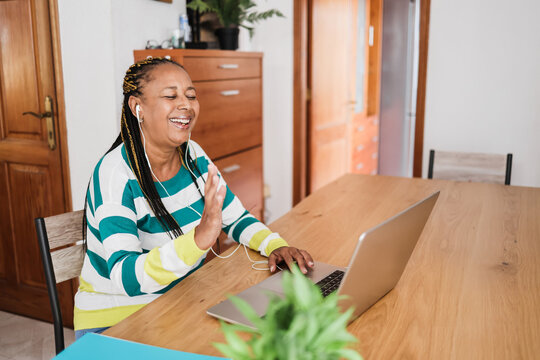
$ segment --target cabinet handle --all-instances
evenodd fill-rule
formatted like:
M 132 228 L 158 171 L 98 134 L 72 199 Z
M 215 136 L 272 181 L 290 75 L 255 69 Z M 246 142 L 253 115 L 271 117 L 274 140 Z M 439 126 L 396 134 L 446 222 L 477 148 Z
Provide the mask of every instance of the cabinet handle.
M 240 94 L 240 91 L 238 90 L 224 90 L 226 91 L 221 91 L 221 95 L 224 96 L 235 96 Z
M 169 55 L 162 56 L 166 59 L 171 60 L 171 56 L 170 55 Z M 150 55 L 149 55 L 145 58 L 147 59 L 151 59 L 154 58 Z
M 240 169 L 241 167 L 241 166 L 237 164 L 232 164 L 234 165 L 231 165 L 222 169 L 221 172 L 226 173 L 231 173 L 236 171 Z
M 239 67 L 239 65 L 237 64 L 221 64 L 220 63 L 219 68 L 224 69 L 238 69 Z

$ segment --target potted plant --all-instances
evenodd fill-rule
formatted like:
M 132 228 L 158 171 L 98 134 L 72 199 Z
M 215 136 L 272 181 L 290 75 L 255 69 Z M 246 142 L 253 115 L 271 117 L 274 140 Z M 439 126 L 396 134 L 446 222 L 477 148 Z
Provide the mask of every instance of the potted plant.
M 201 13 L 208 12 L 215 12 L 222 27 L 216 30 L 216 35 L 219 41 L 221 49 L 230 50 L 236 50 L 238 47 L 238 41 L 239 27 L 245 28 L 249 31 L 250 37 L 253 35 L 254 27 L 252 26 L 262 20 L 275 16 L 284 17 L 282 13 L 277 9 L 273 9 L 261 12 L 254 11 L 256 4 L 251 0 L 193 0 L 186 5 L 193 10 Z
M 241 325 L 233 325 L 222 322 L 222 329 L 228 344 L 214 344 L 224 355 L 235 360 L 250 360 L 254 359 L 271 360 L 294 359 L 301 360 L 306 359 L 338 359 L 345 358 L 355 360 L 363 359 L 356 351 L 346 347 L 351 343 L 358 340 L 345 329 L 352 312 L 352 308 L 341 314 L 337 306 L 338 298 L 336 292 L 324 298 L 319 289 L 300 272 L 298 268 L 293 268 L 292 273 L 284 272 L 283 279 L 284 298 L 273 295 L 264 318 L 260 318 L 248 303 L 237 297 L 230 297 L 234 304 L 254 325 L 256 329 Z M 250 334 L 250 339 L 246 341 L 239 336 L 238 331 Z

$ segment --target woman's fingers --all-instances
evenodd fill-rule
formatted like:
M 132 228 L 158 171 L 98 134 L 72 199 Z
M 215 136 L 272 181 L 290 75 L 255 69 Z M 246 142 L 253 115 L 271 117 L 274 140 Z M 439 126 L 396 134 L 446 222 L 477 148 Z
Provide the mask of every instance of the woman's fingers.
M 271 272 L 275 272 L 277 268 L 277 264 L 282 261 L 283 261 L 282 257 L 279 255 L 277 251 L 273 251 L 269 256 L 268 265 Z
M 215 194 L 217 189 L 217 185 L 219 181 L 220 180 L 216 181 L 217 175 L 217 171 L 216 167 L 212 164 L 208 164 L 208 175 L 207 180 L 205 185 L 205 201 L 207 200 L 206 199 L 211 200 L 213 200 Z
M 220 219 L 223 202 L 226 194 L 226 186 L 220 186 L 220 180 L 217 174 L 217 168 L 213 165 L 211 163 L 208 167 L 208 179 L 206 184 L 208 192 L 205 193 L 205 209 L 211 213 L 219 214 Z
M 288 269 L 292 269 L 294 262 L 293 258 L 288 250 L 291 248 L 285 247 L 284 247 L 282 251 L 280 253 L 281 256 L 287 265 Z
M 218 190 L 216 196 L 216 201 L 218 204 L 219 209 L 222 209 L 222 207 L 226 194 L 226 186 L 221 185 Z
M 301 271 L 305 274 L 314 266 L 314 262 L 312 258 L 308 252 L 304 250 L 300 250 L 296 248 L 292 247 L 282 247 L 275 250 L 270 254 L 268 262 L 269 267 L 271 272 L 274 272 L 276 269 L 276 265 L 281 261 L 285 261 L 290 270 L 295 262 Z
M 294 248 L 290 248 L 290 253 L 294 261 L 296 262 L 302 273 L 306 274 L 308 270 L 307 267 L 307 263 L 303 256 L 298 249 Z
M 299 250 L 299 251 L 302 255 L 306 261 L 308 266 L 311 268 L 314 266 L 314 261 L 311 256 L 307 251 L 303 250 Z
M 226 192 L 226 187 L 222 186 L 219 190 L 217 189 L 220 181 L 217 173 L 217 169 L 213 164 L 209 164 L 208 169 L 208 175 L 205 187 L 204 199 L 205 203 L 200 224 L 198 226 L 195 234 L 197 246 L 205 250 L 214 244 L 221 230 L 222 224 L 222 208 Z

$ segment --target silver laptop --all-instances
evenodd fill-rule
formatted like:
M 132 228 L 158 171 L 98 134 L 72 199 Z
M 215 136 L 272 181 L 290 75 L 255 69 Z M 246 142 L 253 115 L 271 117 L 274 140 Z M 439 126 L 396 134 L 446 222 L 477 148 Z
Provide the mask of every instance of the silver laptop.
M 350 321 L 354 320 L 386 294 L 395 287 L 401 276 L 438 198 L 440 192 L 436 192 L 373 228 L 361 234 L 347 269 L 315 261 L 315 266 L 306 276 L 319 286 L 324 296 L 336 290 L 339 295 L 346 295 L 345 299 L 340 301 L 339 305 L 343 311 L 353 305 L 355 309 Z M 269 302 L 268 292 L 273 292 L 283 297 L 281 282 L 283 272 L 279 272 L 236 295 L 248 302 L 255 310 L 260 317 L 264 316 Z M 253 326 L 228 299 L 206 310 L 208 314 L 228 322 Z

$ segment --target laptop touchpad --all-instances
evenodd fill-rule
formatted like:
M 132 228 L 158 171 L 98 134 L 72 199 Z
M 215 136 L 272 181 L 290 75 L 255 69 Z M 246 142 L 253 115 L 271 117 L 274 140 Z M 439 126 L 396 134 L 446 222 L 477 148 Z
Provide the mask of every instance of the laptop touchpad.
M 332 272 L 337 269 L 341 270 L 345 270 L 345 269 L 331 265 L 315 261 L 315 266 L 306 275 L 312 282 L 316 283 Z M 283 294 L 282 283 L 283 272 L 289 270 L 283 270 L 269 277 L 257 285 L 255 286 L 257 287 L 270 290 L 274 292 Z

